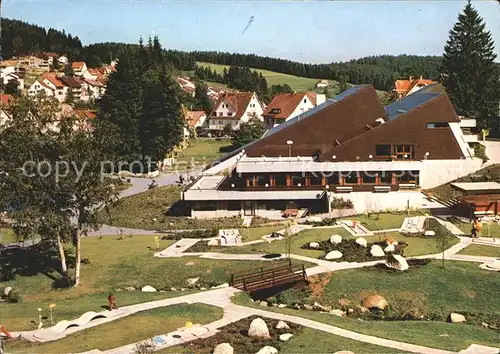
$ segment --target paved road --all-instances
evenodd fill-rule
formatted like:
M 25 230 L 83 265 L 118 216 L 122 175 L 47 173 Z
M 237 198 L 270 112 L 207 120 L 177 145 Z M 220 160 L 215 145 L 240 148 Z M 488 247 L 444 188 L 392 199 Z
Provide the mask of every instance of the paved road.
M 148 178 L 139 178 L 133 177 L 129 179 L 132 185 L 132 186 L 125 190 L 120 193 L 120 198 L 121 198 L 141 193 L 148 190 L 148 187 L 151 183 L 153 179 Z M 169 174 L 154 178 L 159 186 L 176 185 L 179 180 L 179 176 L 175 174 Z

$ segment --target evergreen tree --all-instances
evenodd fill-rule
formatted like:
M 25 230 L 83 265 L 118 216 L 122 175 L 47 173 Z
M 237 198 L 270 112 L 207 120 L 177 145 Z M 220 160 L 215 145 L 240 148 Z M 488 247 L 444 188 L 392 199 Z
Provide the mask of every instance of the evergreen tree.
M 252 117 L 249 121 L 245 123 L 241 123 L 238 130 L 233 131 L 232 136 L 232 140 L 233 148 L 238 148 L 247 144 L 259 138 L 263 135 L 265 131 L 265 127 L 262 121 L 255 117 Z
M 75 103 L 75 97 L 72 89 L 70 88 L 67 93 L 65 101 L 66 103 L 71 105 Z
M 498 106 L 500 97 L 499 84 L 499 72 L 495 63 L 494 44 L 490 32 L 485 30 L 485 24 L 483 20 L 472 6 L 469 0 L 463 11 L 458 17 L 458 21 L 450 31 L 450 36 L 446 44 L 443 59 L 441 79 L 459 115 L 475 117 L 479 127 L 491 127 L 498 130 Z

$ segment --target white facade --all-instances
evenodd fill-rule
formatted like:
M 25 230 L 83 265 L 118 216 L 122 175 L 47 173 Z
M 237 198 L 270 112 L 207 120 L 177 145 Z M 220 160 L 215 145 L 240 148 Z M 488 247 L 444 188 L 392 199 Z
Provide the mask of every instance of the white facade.
M 43 91 L 44 92 L 46 96 L 54 96 L 54 94 L 53 90 L 48 87 L 47 87 L 39 81 L 37 79 L 28 89 L 28 95 L 32 97 L 37 95 L 38 94 Z
M 88 82 L 86 82 L 86 86 L 88 91 L 89 100 L 91 98 L 97 99 L 101 98 L 104 94 L 105 93 L 105 89 L 104 85 L 99 84 L 95 84 Z
M 87 66 L 85 62 L 83 62 L 82 66 L 78 68 L 73 68 L 73 70 L 76 76 L 83 76 L 84 74 L 87 70 Z

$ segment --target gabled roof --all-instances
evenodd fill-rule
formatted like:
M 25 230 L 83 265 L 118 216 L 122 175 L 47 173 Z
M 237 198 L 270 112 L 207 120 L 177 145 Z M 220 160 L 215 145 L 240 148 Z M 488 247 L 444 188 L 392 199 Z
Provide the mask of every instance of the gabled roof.
M 80 88 L 82 85 L 82 80 L 81 80 L 78 78 L 71 76 L 64 76 L 59 79 L 65 84 L 65 85 L 71 88 Z
M 194 127 L 201 118 L 206 113 L 203 111 L 187 111 L 185 117 L 186 120 L 189 125 L 189 126 Z
M 90 74 L 94 76 L 99 76 L 97 75 L 101 74 L 99 70 L 95 68 L 88 68 L 87 70 Z
M 238 119 L 242 117 L 248 106 L 254 94 L 253 92 L 234 92 L 232 93 L 225 93 L 220 96 L 218 101 L 214 107 L 213 115 L 218 110 L 220 105 L 224 102 L 228 104 L 235 113 L 231 118 Z
M 42 75 L 42 79 L 46 79 L 53 84 L 57 88 L 62 88 L 64 87 L 64 83 L 57 77 L 56 73 L 54 73 L 48 72 L 50 73 L 45 73 Z
M 313 105 L 316 105 L 316 94 L 311 92 L 303 93 L 284 93 L 276 95 L 271 102 L 266 108 L 263 114 L 265 116 L 269 116 L 274 118 L 283 119 L 290 117 L 297 107 L 302 101 L 306 97 L 311 101 Z M 271 112 L 279 110 L 279 113 L 273 113 Z
M 394 87 L 393 91 L 399 94 L 404 95 L 411 91 L 415 86 L 429 85 L 433 83 L 433 81 L 428 79 L 423 79 L 421 75 L 420 78 L 414 78 L 410 77 L 409 79 L 400 79 L 395 81 Z
M 84 79 L 85 82 L 92 86 L 103 87 L 104 87 L 104 84 L 96 80 L 88 79 Z
M 72 62 L 72 69 L 80 70 L 84 68 L 85 62 Z
M 74 110 L 74 114 L 79 117 L 81 118 L 90 119 L 94 119 L 96 116 L 96 111 L 92 110 L 85 110 L 79 109 L 81 110 Z

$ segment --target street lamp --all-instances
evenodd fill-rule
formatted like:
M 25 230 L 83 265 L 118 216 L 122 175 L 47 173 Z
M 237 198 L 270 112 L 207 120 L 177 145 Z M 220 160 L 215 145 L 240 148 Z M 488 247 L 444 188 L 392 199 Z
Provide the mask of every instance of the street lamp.
M 293 143 L 293 141 L 291 140 L 289 140 L 285 143 L 288 145 L 288 149 L 289 157 L 291 157 L 291 150 Z

